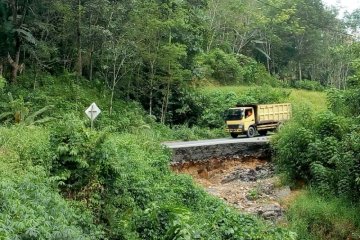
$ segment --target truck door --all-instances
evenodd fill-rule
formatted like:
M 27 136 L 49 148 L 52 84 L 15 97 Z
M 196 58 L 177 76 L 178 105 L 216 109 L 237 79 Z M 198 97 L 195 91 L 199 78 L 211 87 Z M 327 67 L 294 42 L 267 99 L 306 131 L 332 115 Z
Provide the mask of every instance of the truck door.
M 255 124 L 255 118 L 254 109 L 252 108 L 246 108 L 245 111 L 244 127 L 244 131 L 247 131 L 249 127 L 250 126 Z

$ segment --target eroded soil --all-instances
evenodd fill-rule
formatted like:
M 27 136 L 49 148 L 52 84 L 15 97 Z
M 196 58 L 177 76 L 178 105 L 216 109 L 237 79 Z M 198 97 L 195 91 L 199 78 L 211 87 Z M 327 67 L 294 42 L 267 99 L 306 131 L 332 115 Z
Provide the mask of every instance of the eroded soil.
M 283 199 L 288 197 L 291 194 L 290 187 L 280 187 L 278 179 L 274 175 L 273 165 L 266 161 L 254 158 L 244 159 L 238 159 L 234 158 L 230 159 L 221 158 L 219 159 L 212 159 L 200 162 L 190 162 L 172 166 L 173 170 L 178 173 L 182 173 L 191 175 L 197 183 L 204 187 L 209 193 L 222 199 L 231 205 L 239 209 L 243 212 L 259 215 L 266 219 L 279 220 L 283 215 L 283 209 L 280 203 Z

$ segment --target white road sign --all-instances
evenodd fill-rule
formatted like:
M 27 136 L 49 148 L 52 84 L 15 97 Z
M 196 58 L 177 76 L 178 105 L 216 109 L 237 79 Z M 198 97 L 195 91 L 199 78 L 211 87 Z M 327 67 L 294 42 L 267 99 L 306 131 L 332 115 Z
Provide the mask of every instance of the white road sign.
M 94 121 L 97 116 L 101 113 L 101 111 L 95 103 L 92 103 L 89 108 L 85 111 L 86 115 L 92 120 L 90 121 Z

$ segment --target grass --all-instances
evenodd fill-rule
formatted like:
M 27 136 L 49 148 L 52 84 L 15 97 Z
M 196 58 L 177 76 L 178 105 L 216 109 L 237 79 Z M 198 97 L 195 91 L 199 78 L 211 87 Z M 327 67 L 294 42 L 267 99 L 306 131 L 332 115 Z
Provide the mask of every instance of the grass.
M 290 102 L 295 105 L 300 104 L 305 104 L 312 108 L 313 110 L 318 111 L 322 111 L 327 109 L 327 105 L 326 94 L 325 92 L 310 91 L 306 90 L 292 89 L 291 92 L 289 99 Z
M 306 105 L 312 109 L 316 111 L 322 111 L 327 109 L 327 105 L 326 94 L 325 92 L 312 91 L 295 89 L 287 89 L 280 88 L 281 90 L 285 90 L 290 91 L 289 102 L 295 106 L 302 105 Z M 219 91 L 224 93 L 229 92 L 233 92 L 239 95 L 253 90 L 260 87 L 256 86 L 217 86 L 211 85 L 213 86 L 208 86 L 201 89 L 200 91 L 205 94 L 208 94 Z
M 330 239 L 334 240 L 341 239 L 360 239 L 360 217 L 358 214 L 360 210 L 359 206 L 350 203 L 345 199 L 334 197 L 323 197 L 311 191 L 304 191 L 292 202 L 287 212 L 288 228 L 289 230 L 297 232 L 299 239 L 321 240 Z

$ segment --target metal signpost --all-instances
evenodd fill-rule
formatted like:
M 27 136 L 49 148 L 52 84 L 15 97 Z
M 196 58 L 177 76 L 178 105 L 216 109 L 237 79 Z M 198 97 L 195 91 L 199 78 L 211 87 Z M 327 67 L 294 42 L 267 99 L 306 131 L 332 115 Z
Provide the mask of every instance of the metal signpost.
M 91 122 L 91 129 L 93 129 L 93 123 L 96 118 L 101 112 L 101 111 L 95 103 L 92 103 L 89 108 L 85 111 L 86 115 L 90 118 Z

